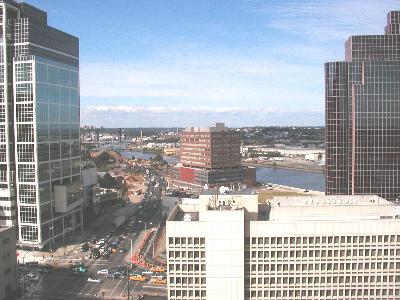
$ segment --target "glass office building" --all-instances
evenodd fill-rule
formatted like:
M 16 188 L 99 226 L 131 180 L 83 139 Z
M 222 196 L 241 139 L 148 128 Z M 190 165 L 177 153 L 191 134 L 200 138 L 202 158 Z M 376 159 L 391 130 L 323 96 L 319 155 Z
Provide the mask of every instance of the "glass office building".
M 375 194 L 389 200 L 394 200 L 400 197 L 400 67 L 400 37 L 399 33 L 400 19 L 400 11 L 393 11 L 388 13 L 384 35 L 374 35 L 352 36 L 348 39 L 345 45 L 345 61 L 325 63 L 326 119 L 326 194 L 330 195 L 345 194 Z
M 82 187 L 80 175 L 79 110 L 79 39 L 47 25 L 47 13 L 25 3 L 19 3 L 9 0 L 0 1 L 1 30 L 0 49 L 0 196 L 0 225 L 18 225 L 18 243 L 22 246 L 42 248 L 55 242 L 65 240 L 65 236 L 82 226 Z

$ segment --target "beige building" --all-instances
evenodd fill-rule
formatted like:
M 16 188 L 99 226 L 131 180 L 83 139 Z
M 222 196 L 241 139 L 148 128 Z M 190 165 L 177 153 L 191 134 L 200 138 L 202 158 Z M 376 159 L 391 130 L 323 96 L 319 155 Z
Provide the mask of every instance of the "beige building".
M 188 205 L 178 205 L 173 211 L 167 221 L 168 283 L 169 299 L 205 299 L 209 300 L 238 299 L 353 299 L 400 299 L 400 207 L 377 196 L 337 196 L 277 197 L 262 209 L 257 203 L 257 196 L 245 191 L 219 195 L 215 190 L 209 190 L 200 195 L 198 202 Z
M 0 227 L 0 300 L 7 299 L 13 299 L 12 296 L 16 289 L 17 280 L 16 275 L 16 236 L 15 227 Z

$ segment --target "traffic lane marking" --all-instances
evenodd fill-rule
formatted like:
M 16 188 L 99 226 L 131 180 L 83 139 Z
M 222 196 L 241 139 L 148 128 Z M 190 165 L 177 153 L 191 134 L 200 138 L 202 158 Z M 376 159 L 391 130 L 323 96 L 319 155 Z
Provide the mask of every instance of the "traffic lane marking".
M 126 296 L 125 295 L 125 290 L 128 291 L 127 287 L 129 283 L 129 279 L 127 283 L 125 286 L 121 292 L 120 295 L 122 297 Z M 131 294 L 132 293 L 133 293 L 139 282 L 137 280 L 136 283 L 131 289 L 131 285 L 129 290 Z
M 111 292 L 110 294 L 111 298 L 113 294 L 118 286 L 123 280 L 125 278 L 121 278 L 117 284 Z

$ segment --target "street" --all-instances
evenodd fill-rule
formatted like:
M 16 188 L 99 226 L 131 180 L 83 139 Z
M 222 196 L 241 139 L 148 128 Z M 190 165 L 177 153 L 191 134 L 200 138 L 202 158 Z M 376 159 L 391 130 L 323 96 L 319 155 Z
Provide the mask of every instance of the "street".
M 133 300 L 143 296 L 141 299 L 166 299 L 167 293 L 166 284 L 157 284 L 152 282 L 151 274 L 146 275 L 146 281 L 128 281 L 127 273 L 139 273 L 150 270 L 136 265 L 128 271 L 131 254 L 138 250 L 146 234 L 150 229 L 159 227 L 161 220 L 160 189 L 155 188 L 161 178 L 152 174 L 148 174 L 147 190 L 141 203 L 137 204 L 128 203 L 126 207 L 121 209 L 130 211 L 126 221 L 118 229 L 110 230 L 109 222 L 99 224 L 92 232 L 94 237 L 85 239 L 78 243 L 62 256 L 49 261 L 50 268 L 43 268 L 43 263 L 36 266 L 19 266 L 20 285 L 26 287 L 26 293 L 21 299 L 102 299 L 128 299 L 128 291 Z M 90 240 L 104 240 L 104 249 L 112 249 L 112 245 L 118 241 L 108 256 L 102 255 L 99 259 L 90 258 L 91 249 L 97 248 L 97 243 Z M 124 277 L 114 279 L 96 274 L 100 270 L 106 270 L 111 273 L 119 272 L 123 273 Z M 81 263 L 86 270 L 82 272 L 75 271 L 70 267 L 75 263 Z M 27 273 L 38 274 L 37 280 L 30 280 L 24 277 Z M 99 278 L 102 282 L 88 282 L 88 278 Z M 82 250 L 82 244 L 90 243 L 90 248 Z M 111 221 L 110 216 L 103 216 L 104 220 Z M 147 249 L 152 247 L 148 245 Z

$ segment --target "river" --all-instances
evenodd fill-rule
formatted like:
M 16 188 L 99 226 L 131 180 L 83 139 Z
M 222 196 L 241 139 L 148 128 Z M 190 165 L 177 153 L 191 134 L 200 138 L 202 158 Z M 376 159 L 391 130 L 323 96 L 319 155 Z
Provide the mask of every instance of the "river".
M 324 174 L 318 173 L 299 170 L 282 169 L 278 168 L 264 167 L 257 167 L 256 172 L 256 178 L 257 182 L 264 183 L 271 183 L 295 187 L 305 189 L 324 192 L 325 178 Z M 137 151 L 125 151 L 121 153 L 125 157 L 133 157 L 148 160 L 154 157 L 156 154 Z M 163 156 L 164 160 L 169 163 L 175 163 L 179 161 L 179 157 L 175 156 Z

